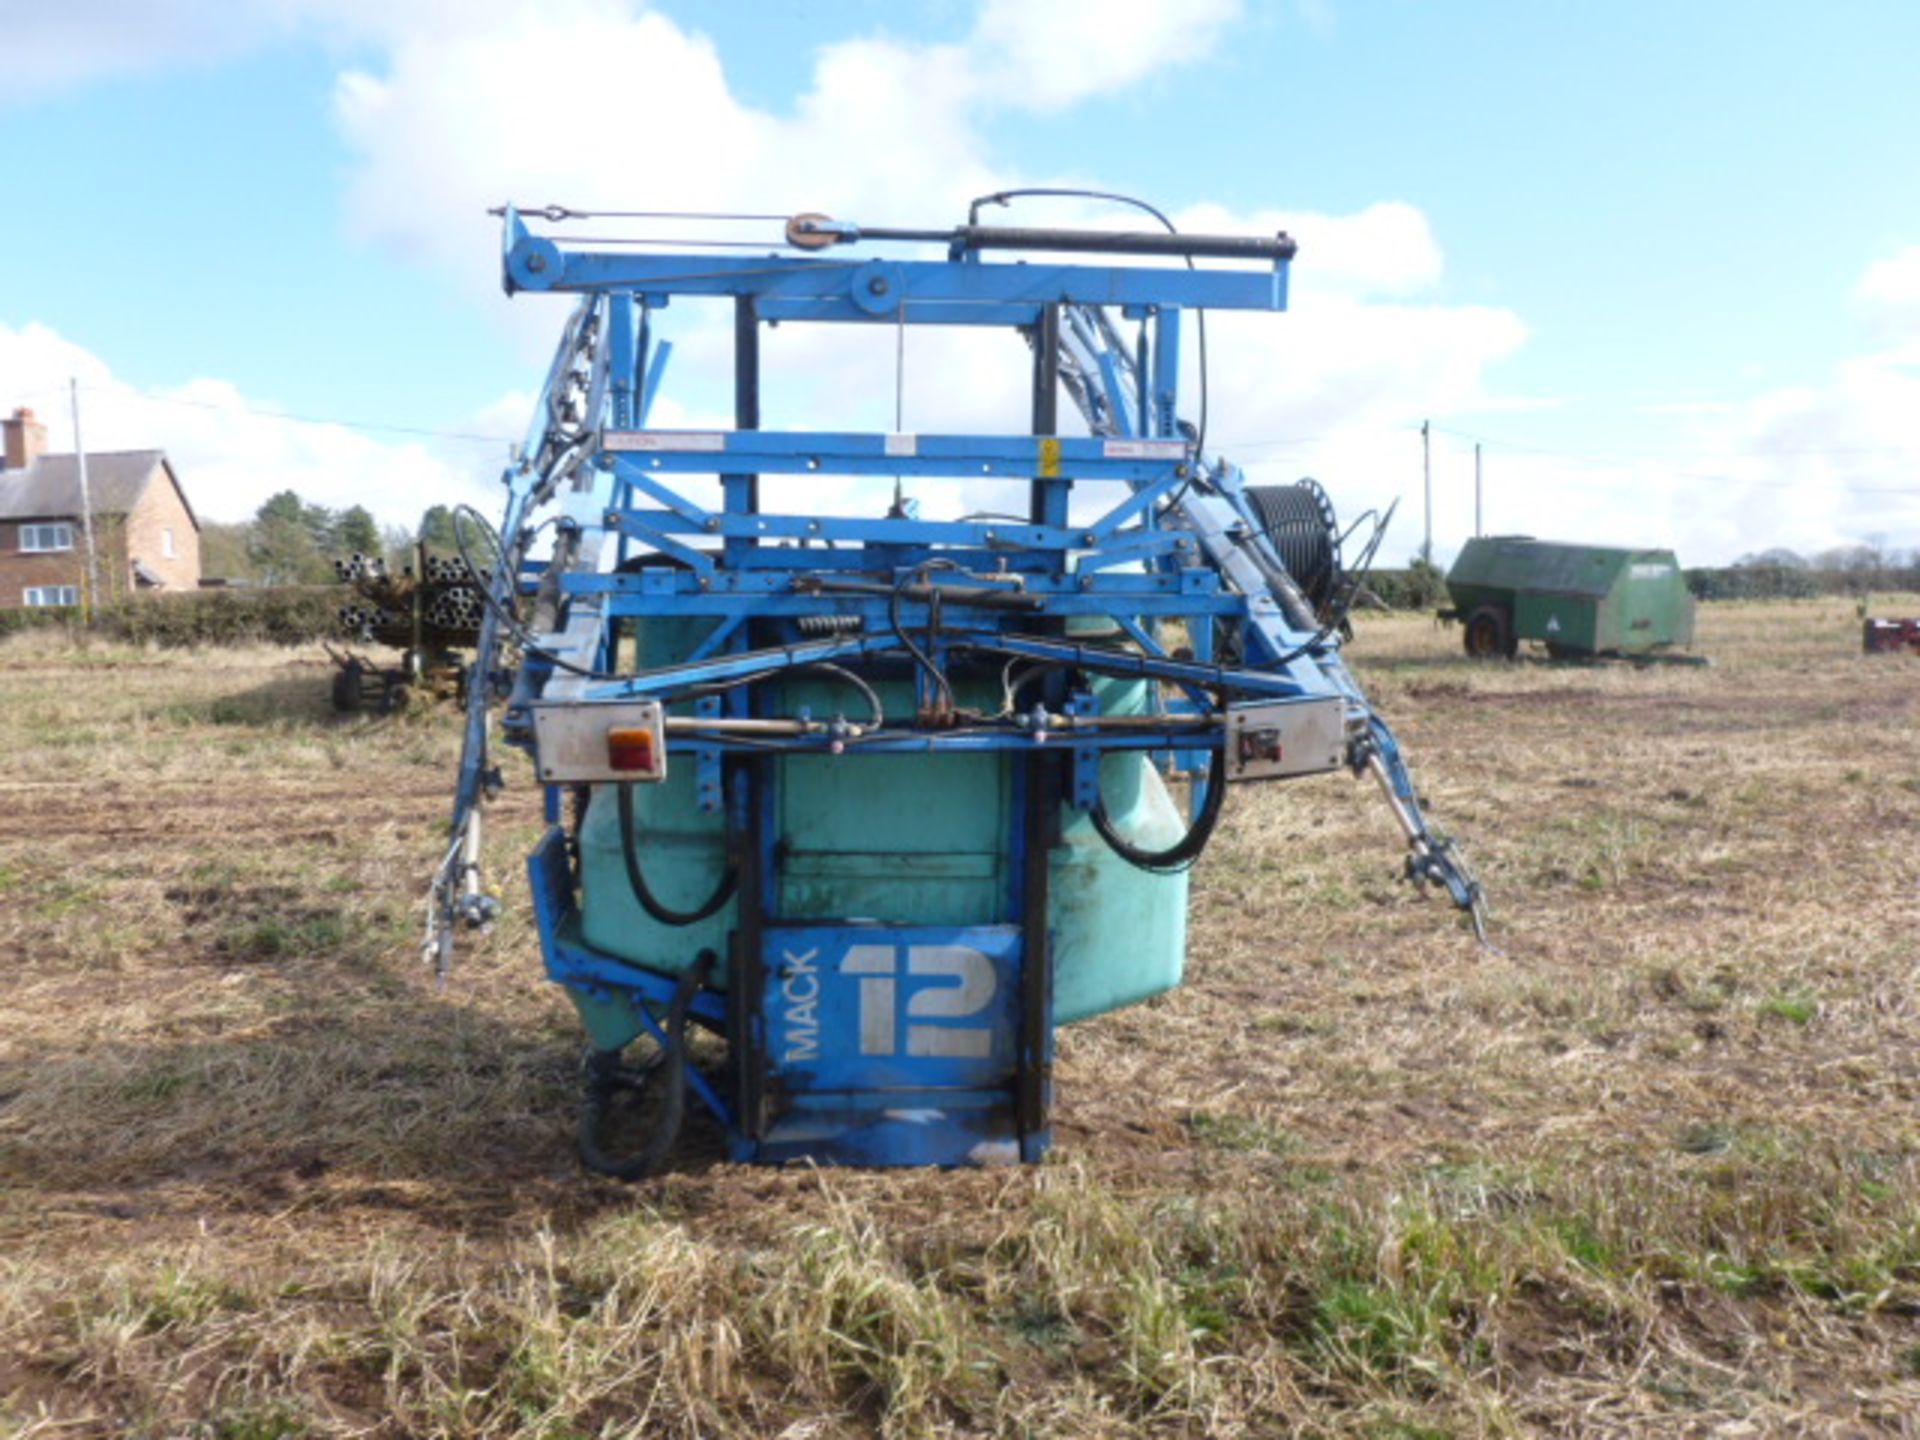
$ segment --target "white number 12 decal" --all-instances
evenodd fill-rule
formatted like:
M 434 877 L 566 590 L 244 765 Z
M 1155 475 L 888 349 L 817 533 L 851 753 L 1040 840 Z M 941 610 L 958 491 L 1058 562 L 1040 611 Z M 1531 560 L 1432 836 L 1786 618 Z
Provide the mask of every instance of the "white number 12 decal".
M 908 997 L 907 1019 L 958 1020 L 978 1014 L 990 1004 L 997 989 L 997 972 L 989 956 L 969 947 L 942 945 L 907 946 L 907 975 L 953 977 L 959 984 L 918 988 Z M 859 977 L 860 1054 L 866 1055 L 898 1055 L 898 948 L 890 945 L 859 945 L 850 948 L 840 968 L 842 973 Z M 985 1059 L 991 1055 L 993 1034 L 989 1026 L 907 1024 L 905 1054 L 916 1057 Z

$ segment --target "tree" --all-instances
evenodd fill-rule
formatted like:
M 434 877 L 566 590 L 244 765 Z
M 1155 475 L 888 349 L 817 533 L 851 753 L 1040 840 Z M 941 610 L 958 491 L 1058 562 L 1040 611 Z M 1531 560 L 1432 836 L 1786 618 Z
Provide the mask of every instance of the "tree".
M 1409 563 L 1407 575 L 1407 604 L 1410 608 L 1423 609 L 1437 606 L 1445 595 L 1444 574 L 1429 558 L 1427 548 L 1424 544 Z
M 383 541 L 380 529 L 371 513 L 362 506 L 355 505 L 335 515 L 332 530 L 332 547 L 337 554 L 348 555 L 356 553 L 378 557 L 383 551 Z
M 1756 553 L 1740 557 L 1735 563 L 1737 567 L 1770 567 L 1783 569 L 1802 570 L 1807 568 L 1807 561 L 1798 552 L 1782 547 L 1775 547 Z
M 200 536 L 201 569 L 206 576 L 231 579 L 253 577 L 255 571 L 250 552 L 253 525 L 247 521 L 227 523 L 208 521 L 202 524 Z
M 335 520 L 329 510 L 303 502 L 295 492 L 288 490 L 275 494 L 262 504 L 252 523 L 247 552 L 258 577 L 268 584 L 283 585 L 324 583 L 334 577 L 328 552 Z
M 386 525 L 381 528 L 381 548 L 390 571 L 396 574 L 408 571 L 414 563 L 415 555 L 414 549 L 415 539 L 413 532 L 403 525 Z
M 449 555 L 457 553 L 458 547 L 451 510 L 447 505 L 437 504 L 428 508 L 422 515 L 417 538 L 432 551 Z

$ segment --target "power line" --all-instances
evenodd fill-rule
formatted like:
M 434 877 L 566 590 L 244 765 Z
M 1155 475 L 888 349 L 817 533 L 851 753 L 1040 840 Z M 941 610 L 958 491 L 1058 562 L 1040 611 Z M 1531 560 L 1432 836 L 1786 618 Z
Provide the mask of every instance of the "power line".
M 1696 459 L 1717 458 L 1825 457 L 1836 456 L 1920 454 L 1920 446 L 1855 446 L 1809 447 L 1765 445 L 1716 449 L 1693 449 L 1674 451 L 1666 455 L 1645 453 L 1576 451 L 1520 443 L 1435 424 L 1433 430 L 1464 440 L 1508 451 L 1610 463 L 1661 463 L 1684 457 Z
M 357 431 L 396 434 L 497 446 L 517 443 L 511 437 L 364 421 L 335 417 L 315 416 L 236 403 L 205 401 L 145 391 L 131 386 L 82 386 L 83 390 L 105 394 L 127 394 L 154 403 L 169 404 L 219 413 L 234 413 L 307 425 L 335 426 Z
M 1905 496 L 1920 495 L 1920 486 L 1878 486 L 1848 482 L 1816 487 L 1804 479 L 1778 480 L 1743 477 L 1722 472 L 1678 468 L 1703 459 L 1892 454 L 1920 454 L 1920 447 L 1756 447 L 1749 449 L 1679 451 L 1669 455 L 1586 452 L 1525 444 L 1433 423 L 1430 431 L 1491 449 L 1601 465 L 1629 465 L 1667 468 L 1675 479 L 1712 481 L 1734 486 L 1782 489 L 1805 489 L 1823 493 Z M 1220 443 L 1222 453 L 1239 452 L 1270 446 L 1310 447 L 1357 435 L 1378 439 L 1421 433 L 1420 425 L 1401 429 L 1335 433 L 1318 436 Z M 1560 475 L 1555 483 L 1592 483 L 1594 477 Z
M 1920 446 L 1837 446 L 1829 447 L 1759 446 L 1736 448 L 1679 450 L 1665 453 L 1585 451 L 1529 444 L 1433 423 L 1432 432 L 1505 451 L 1603 463 L 1678 463 L 1684 459 L 1854 456 L 1920 454 Z M 1421 426 L 1413 425 L 1390 430 L 1331 432 L 1317 435 L 1218 442 L 1221 452 L 1238 452 L 1275 447 L 1301 447 L 1318 445 L 1360 432 L 1384 439 L 1387 435 L 1418 434 Z
M 1801 447 L 1763 446 L 1735 449 L 1682 451 L 1669 455 L 1582 451 L 1527 444 L 1434 423 L 1430 431 L 1502 451 L 1597 464 L 1675 466 L 1687 459 L 1802 457 L 1920 454 L 1920 446 Z M 492 446 L 513 445 L 514 437 L 315 415 L 250 405 L 243 402 L 214 402 L 152 392 L 128 385 L 82 385 L 82 392 L 106 395 L 128 395 L 146 402 L 302 424 Z M 1222 452 L 1313 448 L 1343 437 L 1343 431 L 1313 435 L 1218 442 Z M 1757 488 L 1809 488 L 1804 480 L 1765 480 L 1715 472 L 1675 470 L 1674 478 L 1711 481 Z M 1846 483 L 1827 488 L 1845 494 L 1902 496 L 1920 495 L 1920 486 L 1874 486 Z M 1422 426 L 1372 432 L 1376 436 L 1420 433 Z M 40 398 L 67 387 L 49 387 L 17 397 L 22 400 Z

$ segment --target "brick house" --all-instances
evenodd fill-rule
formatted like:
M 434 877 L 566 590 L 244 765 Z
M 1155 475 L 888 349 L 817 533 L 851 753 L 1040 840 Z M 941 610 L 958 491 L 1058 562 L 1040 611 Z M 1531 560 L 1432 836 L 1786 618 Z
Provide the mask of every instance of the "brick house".
M 83 596 L 87 567 L 78 468 L 74 454 L 45 454 L 46 431 L 30 409 L 20 408 L 0 425 L 5 440 L 0 466 L 0 607 L 77 604 Z M 87 453 L 86 461 L 103 603 L 153 590 L 195 590 L 201 579 L 200 528 L 172 466 L 161 450 Z

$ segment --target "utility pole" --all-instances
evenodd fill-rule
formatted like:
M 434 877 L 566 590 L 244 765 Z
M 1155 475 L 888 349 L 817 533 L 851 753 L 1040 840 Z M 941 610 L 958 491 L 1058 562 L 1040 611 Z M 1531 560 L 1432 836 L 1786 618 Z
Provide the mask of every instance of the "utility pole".
M 1432 497 L 1430 441 L 1430 422 L 1423 420 L 1421 431 L 1423 446 L 1423 482 L 1425 514 L 1424 519 L 1424 536 L 1421 558 L 1430 563 L 1432 555 Z
M 86 551 L 86 598 L 83 613 L 87 620 L 91 621 L 99 603 L 99 576 L 86 453 L 81 430 L 77 377 L 70 377 L 70 392 L 78 484 Z
M 1482 489 L 1481 444 L 1477 441 L 1474 448 L 1475 504 L 1475 512 L 1474 533 L 1477 539 L 1483 534 L 1482 519 Z

